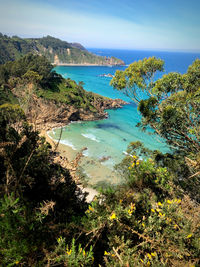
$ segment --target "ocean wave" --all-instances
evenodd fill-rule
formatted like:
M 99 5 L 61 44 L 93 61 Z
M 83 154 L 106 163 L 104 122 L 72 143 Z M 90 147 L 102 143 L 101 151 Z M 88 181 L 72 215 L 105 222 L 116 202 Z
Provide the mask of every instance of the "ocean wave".
M 81 134 L 82 136 L 91 140 L 99 143 L 100 142 L 96 137 L 96 136 L 90 133 L 86 134 Z
M 76 121 L 69 121 L 71 122 L 67 125 L 74 124 L 83 124 L 85 122 L 83 121 L 80 120 Z
M 60 143 L 68 146 L 72 148 L 73 150 L 77 150 L 72 143 L 68 140 L 60 140 Z

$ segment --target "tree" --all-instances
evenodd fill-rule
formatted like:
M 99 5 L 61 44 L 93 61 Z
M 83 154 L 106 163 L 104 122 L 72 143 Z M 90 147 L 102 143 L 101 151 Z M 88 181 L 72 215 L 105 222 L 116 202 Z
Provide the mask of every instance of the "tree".
M 160 59 L 157 59 L 154 57 L 150 58 L 146 58 L 137 62 L 135 62 L 129 65 L 129 66 L 125 71 L 121 71 L 117 70 L 110 84 L 116 89 L 118 90 L 122 90 L 125 94 L 137 103 L 139 103 L 142 98 L 141 97 L 141 90 L 149 97 L 153 95 L 152 89 L 154 84 L 154 79 L 156 72 L 160 71 L 164 71 L 163 70 L 164 61 Z
M 198 129 L 200 121 L 200 87 L 200 60 L 196 60 L 188 69 L 187 73 L 183 75 L 176 73 L 170 73 L 165 75 L 156 81 L 152 81 L 157 70 L 163 70 L 163 61 L 159 60 L 154 58 L 145 59 L 132 64 L 124 71 L 117 71 L 111 83 L 112 86 L 117 89 L 122 91 L 138 103 L 138 109 L 142 115 L 142 121 L 140 125 L 145 128 L 149 124 L 157 134 L 166 139 L 167 143 L 174 148 L 185 152 L 192 152 L 197 153 L 200 149 L 200 134 Z M 141 95 L 141 89 L 145 94 L 147 98 L 140 99 Z
M 141 122 L 137 125 L 144 129 L 150 126 L 154 131 L 154 133 L 159 135 L 166 140 L 167 144 L 171 147 L 171 151 L 174 157 L 173 161 L 178 161 L 181 171 L 175 170 L 175 176 L 185 189 L 189 190 L 198 200 L 200 196 L 197 190 L 200 184 L 200 133 L 199 129 L 200 121 L 200 59 L 195 60 L 186 73 L 182 75 L 174 72 L 166 74 L 161 78 L 154 80 L 156 71 L 163 71 L 163 61 L 153 57 L 148 59 L 141 60 L 132 64 L 124 71 L 117 71 L 110 84 L 115 88 L 122 91 L 132 99 L 138 103 L 138 109 L 142 116 Z M 171 165 L 171 170 L 174 168 Z M 192 179 L 188 178 L 190 175 Z
M 53 66 L 44 56 L 34 55 L 30 53 L 23 57 L 13 62 L 8 62 L 3 65 L 0 66 L 0 85 L 3 85 L 8 84 L 9 86 L 9 82 L 14 80 L 19 82 L 22 83 L 26 83 L 27 81 L 37 83 L 43 88 L 50 88 L 54 87 L 55 84 L 60 84 L 58 83 L 62 81 L 62 77 L 54 71 L 53 70 Z M 11 86 L 14 83 L 12 82 Z M 18 78 L 20 77 L 21 79 Z

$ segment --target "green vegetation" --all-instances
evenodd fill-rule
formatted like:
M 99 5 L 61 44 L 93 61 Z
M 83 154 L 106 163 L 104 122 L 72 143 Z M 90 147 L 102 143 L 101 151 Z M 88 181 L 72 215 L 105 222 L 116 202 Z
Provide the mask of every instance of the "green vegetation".
M 200 121 L 200 60 L 198 59 L 189 67 L 187 73 L 183 75 L 176 73 L 170 73 L 165 75 L 160 79 L 154 82 L 154 76 L 157 71 L 162 71 L 164 62 L 162 60 L 154 58 L 149 58 L 133 63 L 124 71 L 117 71 L 111 83 L 116 89 L 124 91 L 128 95 L 134 100 L 138 102 L 138 109 L 142 116 L 142 120 L 139 125 L 144 131 L 149 125 L 154 131 L 154 133 L 164 138 L 173 151 L 172 155 L 160 155 L 160 160 L 164 161 L 164 164 L 172 169 L 176 178 L 176 183 L 186 190 L 199 202 L 200 198 L 199 185 L 200 185 L 199 174 L 200 144 L 200 133 L 199 129 Z M 146 99 L 139 99 L 138 91 L 137 87 L 146 93 Z
M 97 112 L 96 108 L 94 106 L 94 102 L 103 101 L 104 98 L 96 94 L 83 90 L 82 83 L 76 84 L 76 82 L 69 79 L 63 79 L 61 75 L 57 74 L 53 69 L 53 66 L 48 62 L 44 56 L 40 56 L 29 53 L 25 56 L 13 62 L 8 62 L 0 66 L 0 105 L 8 102 L 16 104 L 22 101 L 26 101 L 26 103 L 33 94 L 39 98 L 44 98 L 42 99 L 53 101 L 58 104 L 64 104 L 73 106 L 79 109 L 81 108 L 86 111 Z
M 199 181 L 200 177 L 199 144 L 199 103 L 200 61 L 196 60 L 189 68 L 185 76 L 176 73 L 165 75 L 160 80 L 154 81 L 153 76 L 156 71 L 163 69 L 163 62 L 155 57 L 134 63 L 123 72 L 117 72 L 112 82 L 115 88 L 122 90 L 129 91 L 129 95 L 139 102 L 138 108 L 142 115 L 142 120 L 139 126 L 143 128 L 152 127 L 156 133 L 163 137 L 172 148 L 171 154 L 163 154 L 158 151 L 151 151 L 147 149 L 139 142 L 131 143 L 127 150 L 128 154 L 117 168 L 126 181 L 121 185 L 101 190 L 100 194 L 89 204 L 85 202 L 85 197 L 77 187 L 67 170 L 54 162 L 55 153 L 50 147 L 27 122 L 26 116 L 21 108 L 9 100 L 13 98 L 7 93 L 12 84 L 34 84 L 40 96 L 58 101 L 68 101 L 69 96 L 64 94 L 66 85 L 76 94 L 73 90 L 78 86 L 78 94 L 82 92 L 81 85 L 77 85 L 71 80 L 65 80 L 53 73 L 47 75 L 48 79 L 35 69 L 29 68 L 23 71 L 20 65 L 27 60 L 16 61 L 17 68 L 11 67 L 11 63 L 6 64 L 1 70 L 1 86 L 4 97 L 0 107 L 0 193 L 1 197 L 0 204 L 0 262 L 2 266 L 124 266 L 199 266 L 200 244 L 200 210 Z M 147 95 L 145 99 L 139 99 L 137 94 L 139 86 Z M 44 64 L 43 72 L 48 69 L 48 64 Z M 15 75 L 19 67 L 20 76 Z M 35 56 L 31 56 L 32 66 Z M 46 63 L 41 59 L 40 64 Z
M 44 97 L 44 98 L 49 100 L 53 100 L 58 103 L 64 103 L 68 105 L 71 105 L 77 108 L 82 108 L 87 111 L 95 112 L 97 111 L 93 104 L 91 104 L 95 102 L 93 101 L 102 101 L 104 98 L 98 95 L 84 90 L 81 83 L 77 84 L 76 83 L 76 82 L 70 79 L 65 79 L 67 80 L 62 79 L 64 80 L 58 85 L 57 90 L 45 90 L 41 89 L 37 91 L 38 98 L 39 97 Z
M 58 64 L 66 63 L 69 64 L 86 64 L 109 65 L 122 65 L 125 63 L 121 60 L 113 57 L 109 58 L 98 56 L 90 53 L 79 44 L 71 44 L 65 41 L 61 41 L 61 40 L 50 36 L 39 38 L 23 39 L 16 36 L 10 37 L 0 34 L 0 64 L 4 64 L 8 61 L 12 61 L 18 59 L 22 56 L 26 55 L 28 53 L 39 54 L 45 56 L 51 63 Z
M 78 218 L 84 211 L 84 196 L 73 181 L 67 169 L 63 169 L 60 165 L 53 163 L 53 154 L 49 146 L 44 139 L 39 137 L 37 132 L 33 131 L 31 127 L 27 124 L 25 116 L 23 112 L 18 106 L 10 104 L 5 104 L 0 106 L 0 145 L 0 162 L 1 178 L 0 183 L 1 193 L 0 215 L 1 213 L 0 224 L 1 244 L 0 261 L 2 266 L 13 266 L 18 262 L 23 262 L 33 267 L 31 258 L 39 263 L 42 249 L 46 249 L 59 234 L 63 224 L 65 225 L 72 220 L 74 216 Z

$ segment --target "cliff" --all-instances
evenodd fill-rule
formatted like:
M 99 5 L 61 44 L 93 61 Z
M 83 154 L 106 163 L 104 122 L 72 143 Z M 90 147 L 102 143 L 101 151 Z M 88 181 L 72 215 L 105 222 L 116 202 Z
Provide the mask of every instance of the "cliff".
M 39 130 L 49 130 L 53 128 L 58 127 L 64 126 L 73 121 L 90 121 L 104 119 L 108 117 L 108 113 L 104 111 L 108 109 L 113 109 L 120 108 L 127 103 L 120 99 L 110 99 L 91 93 L 85 91 L 86 95 L 89 94 L 90 96 L 91 105 L 90 108 L 78 106 L 78 105 L 70 103 L 58 101 L 54 99 L 50 99 L 38 96 L 35 92 L 34 86 L 31 84 L 25 88 L 25 91 L 23 87 L 23 94 L 17 87 L 13 92 L 14 94 L 19 100 L 24 98 L 25 95 L 30 94 L 31 96 L 25 110 L 26 115 L 29 122 L 33 124 Z
M 91 53 L 86 50 L 81 44 L 77 43 L 69 43 L 53 37 L 49 36 L 41 38 L 32 38 L 26 39 L 20 38 L 16 36 L 10 37 L 0 34 L 0 64 L 3 64 L 8 61 L 12 61 L 19 58 L 27 53 L 31 53 L 45 56 L 50 62 L 56 65 L 80 64 L 81 65 L 124 65 L 123 61 L 114 57 L 108 57 L 98 56 Z

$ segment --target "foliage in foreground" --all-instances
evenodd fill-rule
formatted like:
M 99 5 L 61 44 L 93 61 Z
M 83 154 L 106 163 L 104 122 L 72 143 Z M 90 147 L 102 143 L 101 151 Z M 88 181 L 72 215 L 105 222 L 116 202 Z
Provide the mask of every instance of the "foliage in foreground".
M 52 245 L 57 235 L 64 229 L 63 225 L 71 222 L 73 217 L 78 217 L 85 211 L 85 197 L 77 187 L 70 175 L 68 170 L 64 169 L 53 161 L 54 154 L 50 149 L 50 145 L 45 142 L 44 138 L 39 137 L 38 132 L 33 131 L 31 127 L 27 124 L 25 116 L 22 110 L 17 105 L 5 104 L 0 107 L 0 170 L 1 174 L 0 183 L 0 194 L 1 198 L 0 209 L 0 228 L 1 242 L 0 261 L 3 265 L 10 266 L 19 261 L 23 264 L 27 264 L 32 267 L 32 262 L 38 261 L 44 257 L 44 250 L 48 248 Z
M 89 206 L 85 213 L 85 217 L 82 217 L 82 222 L 80 235 L 76 237 L 77 242 L 84 239 L 85 249 L 86 251 L 93 246 L 93 251 L 94 263 L 87 266 L 98 266 L 99 262 L 103 266 L 197 266 L 200 264 L 199 260 L 200 246 L 200 229 L 199 220 L 200 208 L 198 204 L 193 201 L 172 183 L 170 174 L 165 167 L 161 167 L 157 161 L 153 158 L 139 159 L 135 154 L 128 157 L 129 165 L 126 183 L 114 189 L 110 188 L 101 192 Z M 59 246 L 49 256 L 49 260 L 53 265 L 57 262 L 61 262 L 67 266 L 79 266 L 70 262 L 67 243 L 64 244 L 65 250 L 62 254 L 62 262 L 59 253 L 55 256 Z

